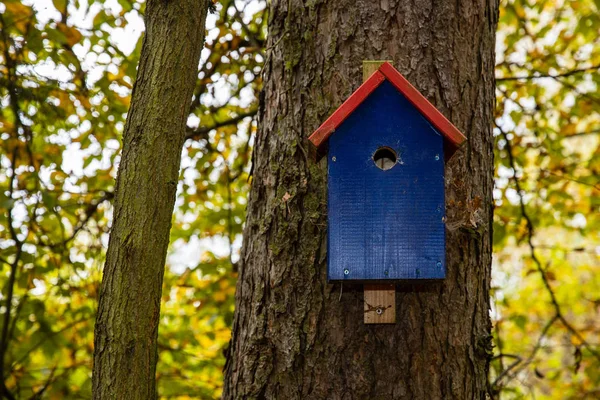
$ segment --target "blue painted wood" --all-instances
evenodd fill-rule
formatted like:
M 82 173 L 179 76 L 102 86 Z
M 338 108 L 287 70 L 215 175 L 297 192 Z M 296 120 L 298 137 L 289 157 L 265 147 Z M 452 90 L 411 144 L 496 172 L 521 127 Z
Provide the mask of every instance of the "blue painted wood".
M 343 123 L 329 139 L 328 168 L 328 279 L 352 281 L 426 279 L 441 279 L 445 277 L 444 170 L 443 140 L 441 135 L 387 80 Z M 385 146 L 392 148 L 399 156 L 397 164 L 389 170 L 380 170 L 371 158 L 377 149 Z

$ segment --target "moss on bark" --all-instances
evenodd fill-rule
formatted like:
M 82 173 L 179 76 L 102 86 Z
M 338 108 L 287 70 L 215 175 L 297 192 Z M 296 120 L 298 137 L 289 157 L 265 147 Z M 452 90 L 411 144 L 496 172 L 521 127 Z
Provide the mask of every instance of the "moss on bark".
M 113 221 L 102 282 L 94 340 L 93 399 L 146 400 L 156 398 L 155 374 L 157 359 L 157 337 L 163 276 L 183 144 L 185 137 L 185 126 L 196 77 L 200 53 L 203 44 L 208 0 L 148 0 L 146 7 L 145 20 L 146 26 L 138 72 L 124 134 L 123 149 L 117 178 Z

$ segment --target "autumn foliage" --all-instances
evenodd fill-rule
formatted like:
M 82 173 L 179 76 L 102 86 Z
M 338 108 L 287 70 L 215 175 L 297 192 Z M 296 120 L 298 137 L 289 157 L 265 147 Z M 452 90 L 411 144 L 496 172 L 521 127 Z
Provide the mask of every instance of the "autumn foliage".
M 0 395 L 10 399 L 45 398 L 49 399 L 90 398 L 94 323 L 100 279 L 110 227 L 112 198 L 124 124 L 141 49 L 144 3 L 135 1 L 5 0 L 0 6 L 0 334 Z M 600 1 L 503 0 L 501 6 L 497 45 L 496 158 L 492 316 L 495 345 L 490 374 L 490 394 L 503 399 L 600 398 L 600 42 Z M 207 35 L 189 115 L 161 309 L 157 379 L 160 398 L 219 398 L 232 319 L 238 255 L 251 169 L 251 154 L 263 65 L 268 59 L 265 45 L 267 13 L 264 1 L 220 1 L 208 19 Z

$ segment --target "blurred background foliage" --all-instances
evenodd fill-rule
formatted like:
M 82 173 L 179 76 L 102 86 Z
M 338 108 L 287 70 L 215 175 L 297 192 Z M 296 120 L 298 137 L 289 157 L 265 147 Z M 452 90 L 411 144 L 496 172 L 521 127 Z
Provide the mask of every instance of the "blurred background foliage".
M 144 3 L 131 0 L 2 0 L 0 8 L 0 392 L 13 399 L 89 399 L 95 309 L 111 215 L 111 205 L 122 134 L 141 45 Z M 502 0 L 497 45 L 496 171 L 492 316 L 494 321 L 495 346 L 490 375 L 490 393 L 501 399 L 539 399 L 600 398 L 600 195 L 600 0 L 566 1 Z M 250 155 L 264 59 L 267 16 L 264 1 L 221 0 L 207 22 L 207 40 L 199 66 L 196 88 L 190 112 L 164 289 L 159 340 L 158 388 L 162 399 L 218 398 L 233 311 L 236 271 L 250 170 Z
M 492 306 L 496 349 L 493 356 L 491 379 L 492 389 L 504 398 L 551 399 L 600 399 L 600 73 L 600 1 L 502 1 L 497 42 L 497 60 L 496 157 L 493 292 Z

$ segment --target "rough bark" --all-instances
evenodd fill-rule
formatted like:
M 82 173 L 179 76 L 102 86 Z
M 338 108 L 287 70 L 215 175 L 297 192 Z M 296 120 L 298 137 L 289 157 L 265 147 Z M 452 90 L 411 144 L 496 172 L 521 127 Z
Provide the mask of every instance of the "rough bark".
M 494 43 L 498 9 L 497 0 L 467 1 L 393 0 L 371 1 L 340 0 L 336 1 L 273 1 L 271 5 L 265 85 L 255 149 L 253 176 L 236 299 L 236 311 L 226 373 L 223 399 L 485 399 L 490 348 L 489 292 L 490 286 L 492 197 L 493 179 L 492 126 L 494 98 Z M 447 235 L 447 278 L 440 284 L 398 287 L 397 302 L 398 322 L 394 325 L 364 325 L 362 286 L 326 283 L 326 160 L 316 164 L 307 157 L 309 146 L 306 137 L 361 84 L 362 60 L 393 60 L 395 66 L 468 137 L 468 142 L 446 165 Z
M 162 283 L 183 144 L 185 137 L 185 126 L 197 73 L 200 52 L 203 47 L 208 0 L 149 0 L 146 7 L 145 20 L 146 26 L 138 72 L 124 134 L 123 150 L 116 185 L 113 222 L 102 283 L 95 332 L 95 346 L 93 376 L 93 399 L 156 399 L 155 374 L 157 359 L 157 337 Z

